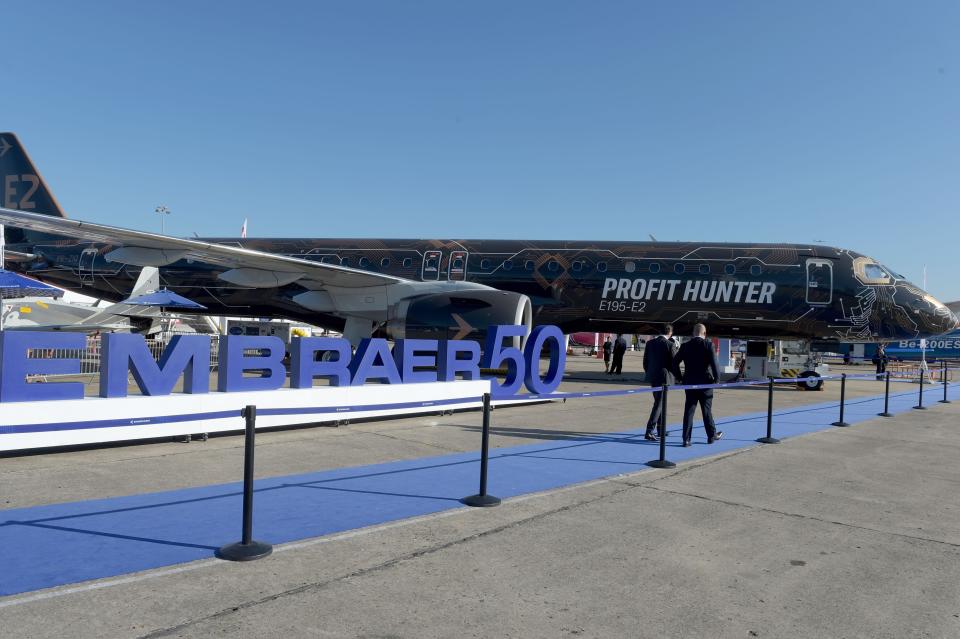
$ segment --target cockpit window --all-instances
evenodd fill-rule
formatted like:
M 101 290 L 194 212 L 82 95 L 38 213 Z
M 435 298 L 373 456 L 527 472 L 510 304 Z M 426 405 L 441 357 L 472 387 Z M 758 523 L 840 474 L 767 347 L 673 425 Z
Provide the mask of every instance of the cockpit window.
M 878 284 L 883 285 L 892 283 L 892 278 L 888 271 L 875 262 L 873 259 L 861 256 L 854 259 L 853 263 L 855 276 L 864 284 Z
M 905 276 L 894 271 L 893 270 L 886 267 L 883 267 L 890 275 L 896 279 L 901 280 L 906 280 Z

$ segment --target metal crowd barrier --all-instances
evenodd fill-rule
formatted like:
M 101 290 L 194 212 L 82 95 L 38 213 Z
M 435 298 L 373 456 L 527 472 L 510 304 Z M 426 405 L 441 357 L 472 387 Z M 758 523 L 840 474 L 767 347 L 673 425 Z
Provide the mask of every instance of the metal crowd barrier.
M 960 360 L 954 360 L 950 358 L 933 358 L 925 361 L 910 359 L 906 360 L 898 359 L 892 359 L 888 357 L 886 369 L 898 375 L 918 380 L 922 370 L 927 381 L 940 383 L 942 375 L 946 375 L 951 383 L 954 379 L 954 371 L 960 368 Z M 865 357 L 851 357 L 845 359 L 839 356 L 835 357 L 830 356 L 831 364 L 848 364 L 857 365 L 864 363 L 871 366 L 875 366 L 871 358 Z
M 98 375 L 101 369 L 101 335 L 92 335 L 87 337 L 85 349 L 35 349 L 29 352 L 28 357 L 61 359 L 80 359 L 80 373 L 45 375 L 40 376 L 36 375 L 28 376 L 27 380 L 43 380 L 51 378 L 75 375 L 88 376 L 92 378 Z M 145 339 L 147 346 L 155 361 L 159 362 L 167 342 L 161 339 Z M 218 369 L 219 335 L 211 335 L 210 367 L 212 371 Z

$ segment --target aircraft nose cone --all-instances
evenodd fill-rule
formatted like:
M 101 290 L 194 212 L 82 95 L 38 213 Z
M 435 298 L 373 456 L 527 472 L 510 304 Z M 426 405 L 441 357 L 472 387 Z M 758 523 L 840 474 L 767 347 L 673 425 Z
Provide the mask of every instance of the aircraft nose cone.
M 945 313 L 937 313 L 932 319 L 931 325 L 938 335 L 946 334 L 954 330 L 958 327 L 958 317 L 952 312 L 948 311 Z
M 954 330 L 958 327 L 958 317 L 950 308 L 935 298 L 928 294 L 923 294 L 919 300 L 926 305 L 921 304 L 921 308 L 916 310 L 922 318 L 921 323 L 926 323 L 926 330 L 930 333 L 928 337 L 945 334 Z

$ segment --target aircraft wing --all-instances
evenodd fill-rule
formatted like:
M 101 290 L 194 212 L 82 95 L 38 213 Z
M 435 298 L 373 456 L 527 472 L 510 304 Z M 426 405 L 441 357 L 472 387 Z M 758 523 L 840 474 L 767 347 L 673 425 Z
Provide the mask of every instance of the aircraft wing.
M 89 325 L 83 324 L 39 324 L 35 325 L 17 325 L 4 327 L 4 331 L 52 331 L 78 333 L 111 332 L 126 331 L 130 331 L 130 326 L 123 324 L 93 324 Z
M 18 252 L 19 251 L 4 250 L 4 257 L 6 261 L 22 263 L 20 262 L 29 262 L 37 258 L 33 254 Z
M 141 266 L 163 266 L 184 259 L 213 264 L 227 268 L 220 278 L 235 285 L 255 288 L 281 286 L 295 282 L 311 290 L 321 290 L 333 287 L 349 289 L 389 285 L 410 282 L 403 278 L 336 265 L 249 249 L 114 227 L 76 220 L 4 208 L 0 208 L 0 224 L 111 245 L 112 249 L 103 256 L 110 261 Z

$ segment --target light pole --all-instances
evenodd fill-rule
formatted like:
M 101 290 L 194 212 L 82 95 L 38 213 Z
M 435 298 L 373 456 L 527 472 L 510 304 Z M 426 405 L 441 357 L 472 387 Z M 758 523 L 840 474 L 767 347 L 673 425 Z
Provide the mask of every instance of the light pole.
M 169 215 L 171 212 L 165 205 L 160 205 L 155 208 L 155 213 L 159 214 L 161 218 L 161 234 L 165 235 L 165 216 Z

